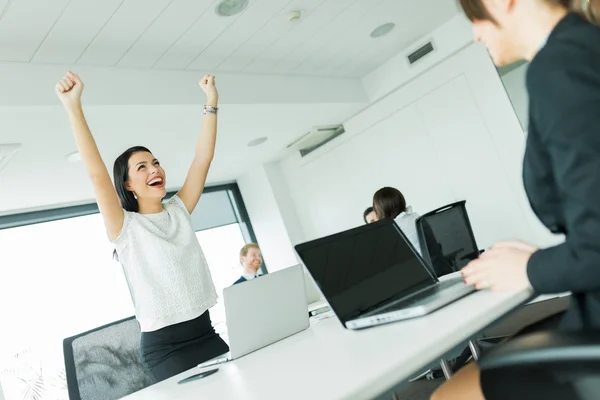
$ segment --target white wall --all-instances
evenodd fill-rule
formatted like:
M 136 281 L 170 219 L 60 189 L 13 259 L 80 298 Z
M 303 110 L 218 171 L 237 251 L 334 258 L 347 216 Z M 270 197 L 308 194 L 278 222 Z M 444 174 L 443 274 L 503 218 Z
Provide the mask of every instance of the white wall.
M 269 171 L 269 166 L 259 166 L 247 172 L 237 180 L 237 182 L 263 255 L 265 263 L 269 271 L 273 272 L 299 263 L 288 232 L 279 207 L 277 198 L 273 190 L 270 178 L 274 173 Z
M 395 186 L 404 192 L 410 205 L 420 214 L 453 201 L 465 199 L 473 227 L 480 246 L 485 247 L 500 239 L 518 238 L 542 245 L 552 241 L 551 237 L 536 219 L 530 209 L 522 186 L 521 167 L 524 144 L 524 135 L 497 73 L 484 47 L 472 44 L 401 87 L 345 123 L 346 134 L 324 146 L 303 159 L 298 155 L 285 159 L 280 166 L 290 192 L 305 240 L 327 235 L 361 224 L 363 209 L 370 204 L 374 190 L 384 186 Z
M 528 125 L 528 117 L 529 100 L 526 85 L 526 73 L 529 64 L 523 64 L 501 77 L 506 91 L 512 103 L 514 110 L 518 117 L 524 131 L 527 131 Z
M 392 92 L 403 84 L 419 75 L 459 51 L 473 42 L 473 37 L 470 24 L 461 11 L 457 16 L 453 18 L 416 42 L 411 46 L 365 76 L 361 81 L 372 103 L 377 100 Z M 414 64 L 410 65 L 406 59 L 407 55 L 429 41 L 432 41 L 435 51 L 431 53 Z

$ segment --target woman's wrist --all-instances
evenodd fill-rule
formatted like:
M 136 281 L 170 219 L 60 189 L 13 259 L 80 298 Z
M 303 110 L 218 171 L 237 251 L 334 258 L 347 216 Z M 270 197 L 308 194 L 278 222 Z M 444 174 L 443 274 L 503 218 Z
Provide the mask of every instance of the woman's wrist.
M 210 95 L 208 96 L 207 97 L 206 104 L 207 106 L 216 107 L 218 104 L 218 96 Z

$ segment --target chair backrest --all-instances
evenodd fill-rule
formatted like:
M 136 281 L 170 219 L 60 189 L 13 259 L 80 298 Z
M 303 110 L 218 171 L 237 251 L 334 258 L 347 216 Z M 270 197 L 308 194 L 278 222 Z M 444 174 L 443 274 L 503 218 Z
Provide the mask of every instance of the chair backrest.
M 466 201 L 460 201 L 439 208 L 421 216 L 416 222 L 419 239 L 425 261 L 431 265 L 438 277 L 459 270 L 471 260 L 477 258 L 480 253 L 473 232 L 466 209 Z
M 140 343 L 141 333 L 139 324 L 134 317 L 130 317 L 63 340 L 63 345 L 68 391 L 70 400 L 107 400 L 118 399 L 156 383 L 154 377 L 144 368 L 141 360 Z

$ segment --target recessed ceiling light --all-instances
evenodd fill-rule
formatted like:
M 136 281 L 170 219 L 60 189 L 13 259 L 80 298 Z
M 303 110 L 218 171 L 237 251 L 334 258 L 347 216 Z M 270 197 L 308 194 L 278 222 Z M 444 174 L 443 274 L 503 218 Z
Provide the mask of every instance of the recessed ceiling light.
M 261 137 L 251 141 L 248 143 L 248 147 L 253 147 L 258 146 L 266 142 L 269 139 L 266 137 Z
M 66 159 L 71 162 L 77 162 L 81 161 L 81 156 L 79 152 L 75 152 L 66 156 Z
M 217 15 L 227 17 L 235 15 L 241 12 L 247 8 L 249 0 L 222 0 L 216 7 L 215 11 Z
M 372 31 L 370 35 L 373 38 L 377 38 L 385 35 L 389 33 L 395 26 L 395 24 L 391 22 L 387 23 L 379 26 Z

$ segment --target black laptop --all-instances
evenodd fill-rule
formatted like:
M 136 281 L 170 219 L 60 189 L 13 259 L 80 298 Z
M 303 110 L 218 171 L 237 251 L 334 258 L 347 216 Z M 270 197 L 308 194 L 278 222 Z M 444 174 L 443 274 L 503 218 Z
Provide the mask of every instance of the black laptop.
M 440 282 L 393 220 L 384 220 L 298 245 L 295 249 L 341 323 L 348 329 L 360 329 L 426 315 L 473 292 L 474 288 L 464 283 L 461 277 Z

